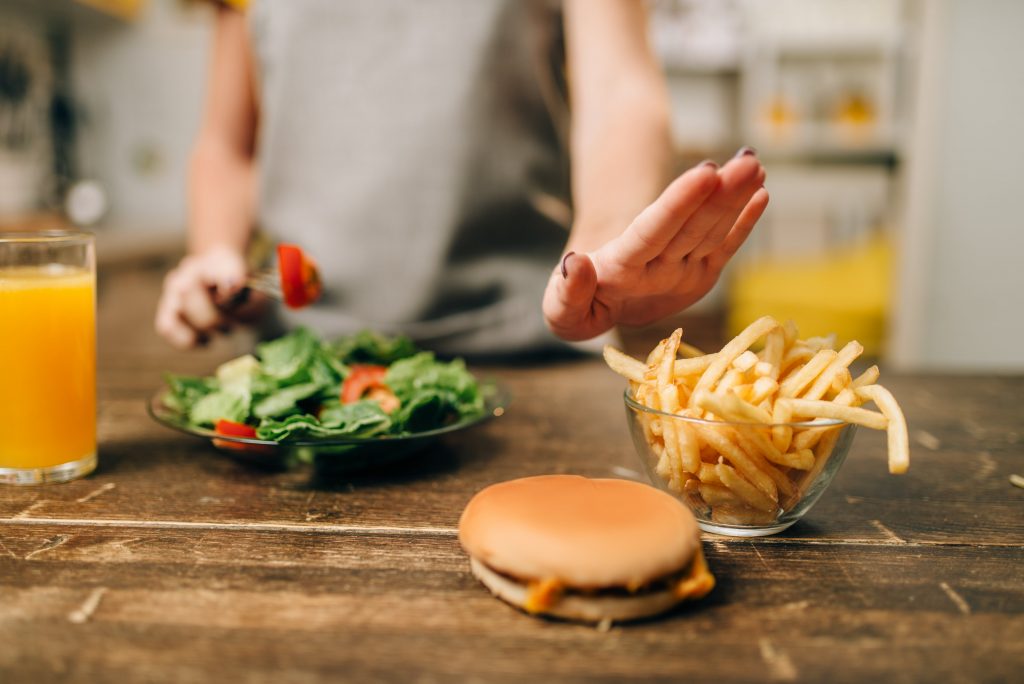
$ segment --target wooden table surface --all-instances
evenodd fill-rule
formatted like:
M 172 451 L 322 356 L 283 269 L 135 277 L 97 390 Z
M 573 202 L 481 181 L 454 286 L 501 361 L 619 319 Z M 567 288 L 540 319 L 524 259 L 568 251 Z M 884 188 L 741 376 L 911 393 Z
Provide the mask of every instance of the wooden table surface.
M 1024 492 L 1010 485 L 1008 475 L 1024 472 L 1024 377 L 885 376 L 906 411 L 912 437 L 912 469 L 902 478 L 887 475 L 884 435 L 862 429 L 840 474 L 807 518 L 780 535 L 759 540 L 704 536 L 705 549 L 719 585 L 706 600 L 659 619 L 601 632 L 587 626 L 534 619 L 494 599 L 472 578 L 456 537 L 457 516 L 474 492 L 495 481 L 552 471 L 600 475 L 639 467 L 627 433 L 618 379 L 595 360 L 487 369 L 506 381 L 515 399 L 505 416 L 451 438 L 382 473 L 326 478 L 306 469 L 278 473 L 235 462 L 198 440 L 169 431 L 148 419 L 143 405 L 166 371 L 206 373 L 245 343 L 223 343 L 191 356 L 168 351 L 149 331 L 156 282 L 151 275 L 127 273 L 105 281 L 101 290 L 100 379 L 100 467 L 92 477 L 60 486 L 0 488 L 0 682 L 76 681 L 512 681 L 656 679 L 668 681 L 1021 681 L 1024 671 Z

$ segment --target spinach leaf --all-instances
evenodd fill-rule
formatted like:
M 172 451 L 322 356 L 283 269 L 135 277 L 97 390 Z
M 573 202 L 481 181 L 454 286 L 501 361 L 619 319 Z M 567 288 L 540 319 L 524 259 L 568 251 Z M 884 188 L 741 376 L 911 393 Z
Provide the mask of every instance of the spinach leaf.
M 452 397 L 435 389 L 422 389 L 416 391 L 401 404 L 392 417 L 396 425 L 401 427 L 401 432 L 410 433 L 436 429 L 459 419 L 459 413 L 455 408 Z
M 336 358 L 345 363 L 350 365 L 354 363 L 388 365 L 398 360 L 414 355 L 418 350 L 413 342 L 405 336 L 388 337 L 369 330 L 365 330 L 341 338 L 332 343 L 332 350 Z
M 374 401 L 361 401 L 352 404 L 331 406 L 321 412 L 322 421 L 311 415 L 305 414 L 288 416 L 282 420 L 264 419 L 257 429 L 257 435 L 262 439 L 281 441 L 301 439 L 336 437 L 354 437 L 365 438 L 387 432 L 391 425 L 391 420 Z
M 254 380 L 260 375 L 260 365 L 257 359 L 251 355 L 244 355 L 221 364 L 217 369 L 215 375 L 220 389 L 241 392 L 252 392 Z
M 423 397 L 416 397 L 424 392 L 435 393 L 445 405 L 450 407 L 461 416 L 479 415 L 484 409 L 483 400 L 476 380 L 468 371 L 460 358 L 449 362 L 436 361 L 432 352 L 421 352 L 414 356 L 400 360 L 390 366 L 385 377 L 385 383 L 396 395 L 403 404 L 412 403 L 415 398 L 417 403 L 423 403 Z
M 308 329 L 299 328 L 291 333 L 277 339 L 257 345 L 257 355 L 259 356 L 262 373 L 283 385 L 308 380 L 308 367 L 315 353 L 320 347 L 320 342 Z
M 218 386 L 216 379 L 212 378 L 165 374 L 165 381 L 168 388 L 162 398 L 165 405 L 173 410 L 183 413 L 187 413 L 193 405 L 206 395 L 216 390 Z
M 191 423 L 202 426 L 212 426 L 221 419 L 237 422 L 245 422 L 248 417 L 251 398 L 248 393 L 226 390 L 219 390 L 204 396 L 191 407 L 188 416 Z
M 307 329 L 300 328 L 287 335 L 257 346 L 256 356 L 242 356 L 218 367 L 216 379 L 168 375 L 164 401 L 169 407 L 186 414 L 192 425 L 211 426 L 221 419 L 258 424 L 257 436 L 276 441 L 341 437 L 365 437 L 426 431 L 466 418 L 480 416 L 484 409 L 482 391 L 461 360 L 439 362 L 431 352 L 419 352 L 407 337 L 389 338 L 367 330 L 326 344 Z M 344 405 L 338 401 L 342 382 L 349 375 L 351 362 L 389 365 L 384 382 L 400 402 L 390 416 L 372 399 Z M 317 417 L 304 411 L 318 406 Z
M 252 412 L 255 417 L 259 418 L 278 417 L 297 412 L 297 402 L 312 396 L 321 389 L 321 385 L 317 383 L 304 383 L 285 387 L 263 398 L 253 406 Z

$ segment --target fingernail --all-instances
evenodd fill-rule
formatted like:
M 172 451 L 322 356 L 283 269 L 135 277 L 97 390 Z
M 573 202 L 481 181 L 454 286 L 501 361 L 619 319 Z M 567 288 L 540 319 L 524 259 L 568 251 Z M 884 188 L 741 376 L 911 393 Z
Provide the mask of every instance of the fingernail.
M 714 161 L 709 159 L 704 161 L 700 163 L 699 167 L 709 167 L 713 169 L 718 169 L 719 165 Z
M 561 272 L 563 279 L 567 279 L 568 275 L 567 266 L 567 262 L 569 258 L 573 256 L 576 252 L 571 251 L 566 253 L 561 262 Z
M 757 154 L 756 149 L 748 146 L 743 146 L 745 147 L 740 148 L 734 157 L 735 158 L 739 158 L 743 156 L 753 156 Z

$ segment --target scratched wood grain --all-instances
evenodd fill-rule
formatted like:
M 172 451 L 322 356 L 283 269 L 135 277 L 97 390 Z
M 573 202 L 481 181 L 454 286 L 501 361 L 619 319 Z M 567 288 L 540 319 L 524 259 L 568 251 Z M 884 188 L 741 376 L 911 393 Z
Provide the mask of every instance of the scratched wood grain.
M 325 530 L 179 529 L 171 527 L 71 526 L 7 523 L 2 526 L 5 549 L 0 549 L 0 673 L 84 681 L 98 677 L 171 681 L 211 672 L 230 679 L 287 677 L 310 680 L 333 674 L 361 680 L 583 678 L 671 678 L 714 673 L 716 681 L 865 680 L 914 681 L 922 671 L 953 681 L 1008 681 L 1024 662 L 1024 588 L 1016 576 L 1024 551 L 1016 546 L 985 547 L 915 544 L 910 549 L 884 544 L 812 544 L 779 540 L 715 540 L 704 545 L 720 585 L 707 600 L 659 620 L 619 627 L 605 634 L 584 626 L 532 619 L 494 599 L 468 573 L 467 563 L 452 534 L 370 534 Z
M 160 371 L 124 373 L 135 386 L 121 396 L 104 398 L 100 411 L 101 467 L 93 477 L 58 487 L 0 489 L 0 516 L 45 519 L 81 519 L 300 522 L 410 528 L 452 527 L 471 493 L 493 482 L 543 472 L 573 472 L 590 475 L 611 475 L 616 467 L 639 470 L 640 465 L 627 433 L 619 380 L 597 361 L 577 361 L 539 367 L 485 369 L 507 383 L 515 399 L 504 416 L 459 435 L 454 435 L 387 470 L 328 478 L 306 468 L 284 473 L 255 468 L 223 455 L 201 440 L 177 434 L 152 422 L 145 414 L 144 401 Z M 911 470 L 899 478 L 887 473 L 884 434 L 862 429 L 840 474 L 806 519 L 785 533 L 789 538 L 994 544 L 1024 540 L 1019 514 L 1024 492 L 1009 485 L 1009 474 L 1024 472 L 1021 404 L 1009 398 L 1024 395 L 1023 378 L 895 377 L 887 381 L 904 405 L 913 438 Z M 105 373 L 108 384 L 118 387 L 116 374 Z
M 305 468 L 281 472 L 240 463 L 189 437 L 176 434 L 148 420 L 143 405 L 166 371 L 207 374 L 221 361 L 251 349 L 252 337 L 223 340 L 192 354 L 171 352 L 150 331 L 159 275 L 128 271 L 102 278 L 100 295 L 100 469 L 92 477 L 57 487 L 0 488 L 0 681 L 178 681 L 216 678 L 245 681 L 523 681 L 618 679 L 749 681 L 1012 681 L 1024 666 L 1023 491 L 1009 486 L 1009 473 L 1024 473 L 1024 376 L 882 376 L 904 406 L 911 429 L 913 467 L 905 477 L 891 477 L 886 472 L 884 435 L 862 429 L 842 471 L 808 517 L 782 535 L 752 542 L 707 536 L 705 545 L 720 585 L 702 606 L 605 634 L 581 626 L 531 619 L 491 598 L 470 576 L 454 535 L 458 515 L 472 493 L 492 482 L 546 471 L 606 475 L 640 467 L 627 434 L 619 380 L 595 360 L 474 366 L 506 382 L 515 398 L 506 416 L 442 441 L 394 468 L 332 477 Z

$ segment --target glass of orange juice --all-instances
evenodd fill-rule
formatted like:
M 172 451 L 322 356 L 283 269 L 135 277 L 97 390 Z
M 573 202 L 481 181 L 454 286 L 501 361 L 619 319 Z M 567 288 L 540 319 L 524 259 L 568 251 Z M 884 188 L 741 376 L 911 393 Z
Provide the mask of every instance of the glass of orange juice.
M 27 484 L 68 481 L 86 475 L 96 468 L 96 342 L 95 319 L 95 251 L 93 235 L 74 231 L 0 233 L 0 483 Z

